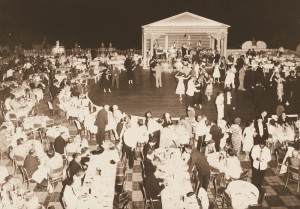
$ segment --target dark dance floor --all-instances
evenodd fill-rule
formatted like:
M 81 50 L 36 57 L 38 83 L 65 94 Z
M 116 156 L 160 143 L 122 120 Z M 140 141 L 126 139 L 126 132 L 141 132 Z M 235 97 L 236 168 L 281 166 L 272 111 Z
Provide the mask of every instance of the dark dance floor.
M 139 76 L 138 84 L 128 84 L 126 73 L 124 71 L 121 75 L 120 85 L 119 89 L 112 89 L 112 93 L 104 93 L 101 83 L 94 85 L 91 90 L 89 96 L 92 102 L 97 105 L 102 105 L 106 104 L 111 105 L 117 104 L 120 110 L 128 114 L 140 116 L 144 116 L 146 111 L 151 111 L 154 117 L 161 117 L 166 112 L 170 113 L 172 117 L 186 116 L 186 99 L 184 95 L 181 102 L 175 92 L 177 83 L 175 77 L 175 72 L 170 73 L 165 71 L 162 76 L 162 88 L 156 88 L 155 84 L 155 80 L 150 81 L 149 76 L 149 70 L 141 70 Z M 255 117 L 255 113 L 252 100 L 251 93 L 247 91 L 241 91 L 235 90 L 236 98 L 237 102 L 236 109 L 232 111 L 231 116 L 232 119 L 236 117 L 241 117 L 243 122 L 250 121 Z M 223 84 L 214 84 L 214 93 L 211 101 L 207 101 L 207 97 L 204 96 L 203 108 L 199 112 L 206 115 L 209 120 L 216 120 L 217 116 L 214 100 L 218 91 L 223 90 Z M 266 89 L 264 99 L 261 101 L 263 109 L 267 110 L 269 115 L 275 114 L 276 108 L 279 103 L 278 103 L 277 99 L 269 93 Z M 289 110 L 287 114 L 293 114 L 293 110 Z

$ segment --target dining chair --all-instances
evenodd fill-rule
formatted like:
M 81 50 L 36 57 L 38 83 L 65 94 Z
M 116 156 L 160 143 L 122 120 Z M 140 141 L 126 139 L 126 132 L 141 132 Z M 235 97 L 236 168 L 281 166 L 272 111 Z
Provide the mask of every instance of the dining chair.
M 42 127 L 42 125 L 40 124 L 33 124 L 34 139 L 36 139 L 37 135 L 40 137 L 39 132 L 41 131 Z M 41 142 L 42 142 L 42 141 L 40 138 Z
M 145 188 L 143 182 L 140 182 L 139 184 L 143 197 L 144 209 L 154 208 L 151 206 L 153 206 L 149 197 L 148 193 L 147 193 Z
M 49 101 L 47 103 L 49 111 L 50 116 L 53 116 L 54 115 L 54 111 L 52 103 Z M 50 94 L 51 96 L 51 93 Z
M 18 167 L 22 175 L 21 165 L 22 166 L 24 165 L 25 157 L 16 155 L 14 155 L 13 158 L 13 168 L 14 174 L 16 174 L 18 169 Z M 24 183 L 24 178 L 23 181 Z
M 127 191 L 125 191 L 121 193 L 117 193 L 114 197 L 113 205 L 113 209 L 123 209 L 127 208 L 127 206 L 129 202 L 129 195 Z
M 84 135 L 85 131 L 83 127 L 79 121 L 78 120 L 74 120 L 74 124 L 75 124 L 77 130 L 77 134 L 81 135 L 82 137 Z
M 54 126 L 54 120 L 52 119 L 48 119 L 50 120 L 46 120 L 46 128 L 48 128 Z
M 50 183 L 53 187 L 54 189 L 54 184 L 55 182 L 59 182 L 63 180 L 63 168 L 64 168 L 62 165 L 61 167 L 54 169 L 50 169 L 50 172 L 48 174 L 48 184 Z
M 29 189 L 29 185 L 31 180 L 33 179 L 31 178 L 29 178 L 26 168 L 24 166 L 20 166 L 21 172 L 22 172 L 23 184 L 25 180 L 27 184 L 27 191 Z
M 17 117 L 16 114 L 12 113 L 10 113 L 8 114 L 9 120 L 10 121 L 14 124 L 15 128 L 19 126 L 19 122 Z
M 298 167 L 292 166 L 288 166 L 287 171 L 287 177 L 285 186 L 286 188 L 289 182 L 289 180 L 291 180 L 297 182 L 297 192 L 299 192 L 300 176 L 300 168 Z
M 224 195 L 226 187 L 225 177 L 225 173 L 220 173 L 215 179 L 214 177 L 213 183 L 215 195 L 215 202 L 219 196 L 220 197 L 222 201 L 222 205 L 224 205 Z
M 140 161 L 140 164 L 142 172 L 141 175 L 142 173 L 142 178 L 145 179 L 146 177 L 145 171 L 145 167 L 143 161 Z

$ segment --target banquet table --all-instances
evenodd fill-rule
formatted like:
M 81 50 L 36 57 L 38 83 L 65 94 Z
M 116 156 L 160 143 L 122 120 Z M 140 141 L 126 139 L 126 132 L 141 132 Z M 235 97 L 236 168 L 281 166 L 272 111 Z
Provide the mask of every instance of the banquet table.
M 22 207 L 24 203 L 24 198 L 23 200 L 22 196 L 18 196 L 16 191 L 6 192 L 7 191 L 2 191 L 1 193 L 2 201 L 1 199 L 0 209 L 7 209 L 5 208 L 13 209 L 17 209 L 22 208 Z
M 28 117 L 24 119 L 23 125 L 24 129 L 28 129 L 33 128 L 34 124 L 38 124 L 42 126 L 44 128 L 46 128 L 46 121 L 50 120 L 51 119 L 47 116 L 35 116 L 31 117 Z
M 191 184 L 189 173 L 186 171 L 188 170 L 187 161 L 188 160 L 181 156 L 180 149 L 176 148 L 170 148 L 168 149 L 158 149 L 155 151 L 155 155 L 159 156 L 162 161 L 162 165 L 158 168 L 165 172 L 162 177 L 167 183 L 165 187 L 161 192 L 162 208 L 165 209 L 173 208 L 174 209 L 198 209 L 199 207 L 197 199 L 195 194 L 188 197 L 187 194 L 194 191 Z
M 102 154 L 98 155 L 94 155 L 90 157 L 90 161 L 88 163 L 88 169 L 86 170 L 86 174 L 84 182 L 81 193 L 85 194 L 86 198 L 83 198 L 78 201 L 77 209 L 90 209 L 109 208 L 109 209 L 113 208 L 113 204 L 115 189 L 115 183 L 117 167 L 117 163 L 113 164 L 110 163 L 111 160 L 117 162 L 120 160 L 119 155 L 117 150 L 105 150 Z M 101 170 L 101 175 L 99 175 L 99 170 Z
M 240 180 L 236 180 L 229 183 L 226 190 L 225 191 L 229 196 L 231 199 L 231 204 L 233 209 L 244 209 L 248 208 L 249 205 L 253 204 L 257 204 L 259 196 L 259 191 L 256 186 L 249 182 Z
M 213 171 L 214 171 L 218 173 L 225 172 L 226 170 L 226 161 L 225 159 L 221 159 L 220 161 L 220 153 L 218 152 L 213 152 L 215 153 L 208 154 L 207 159 L 208 162 L 210 166 L 212 172 Z
M 50 128 L 48 128 L 48 129 L 46 133 L 46 134 L 49 138 L 52 143 L 55 139 L 55 138 L 59 136 L 61 132 L 65 132 L 68 137 L 69 135 L 69 130 L 66 126 L 58 125 L 59 126 L 54 126 Z
M 11 89 L 11 93 L 16 97 L 14 98 L 19 98 L 23 96 L 25 96 L 25 89 L 23 88 L 16 88 L 12 90 Z

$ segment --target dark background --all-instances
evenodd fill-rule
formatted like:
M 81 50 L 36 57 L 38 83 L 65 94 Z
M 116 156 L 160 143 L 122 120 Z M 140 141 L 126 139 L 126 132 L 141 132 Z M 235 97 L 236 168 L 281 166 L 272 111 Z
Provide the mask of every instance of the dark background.
M 240 48 L 243 42 L 254 39 L 265 41 L 269 48 L 276 48 L 280 46 L 284 46 L 284 48 L 295 49 L 300 42 L 300 0 L 294 0 L 175 0 L 98 0 L 0 0 L 0 44 L 7 44 L 12 45 L 16 43 L 21 43 L 24 48 L 30 48 L 32 42 L 41 42 L 44 36 L 50 45 L 54 45 L 56 40 L 60 40 L 60 43 L 69 48 L 73 47 L 76 41 L 82 47 L 89 47 L 94 48 L 99 47 L 102 41 L 107 46 L 110 41 L 114 45 L 112 46 L 120 49 L 133 48 L 140 49 L 142 35 L 141 30 L 141 26 L 187 11 L 204 17 L 230 25 L 228 40 L 228 48 Z

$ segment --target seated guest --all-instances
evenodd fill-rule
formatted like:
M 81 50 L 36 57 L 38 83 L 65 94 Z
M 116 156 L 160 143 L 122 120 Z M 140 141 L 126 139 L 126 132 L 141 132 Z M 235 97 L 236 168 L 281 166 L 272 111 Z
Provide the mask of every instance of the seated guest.
M 103 153 L 104 149 L 102 146 L 96 145 L 96 150 L 91 151 L 91 154 L 94 155 L 98 155 Z
M 299 154 L 297 150 L 293 150 L 292 155 L 292 157 L 288 157 L 287 162 L 288 166 L 293 166 L 291 167 L 299 168 L 300 164 L 300 159 L 298 158 L 298 154 Z
M 290 119 L 286 114 L 285 112 L 281 112 L 283 113 L 278 117 L 277 122 L 278 124 L 282 126 L 282 125 L 287 123 L 291 120 Z
M 7 127 L 6 126 L 2 126 L 0 129 L 0 148 L 1 152 L 8 152 L 8 149 L 10 145 L 10 143 L 7 139 L 6 133 L 7 129 Z
M 87 168 L 88 165 L 86 163 L 90 161 L 90 157 L 89 157 L 90 155 L 89 148 L 85 147 L 81 149 L 81 164 L 84 169 L 88 169 Z
M 55 151 L 60 154 L 63 155 L 65 154 L 65 148 L 67 144 L 66 139 L 67 141 L 67 136 L 65 132 L 61 132 L 60 135 L 61 136 L 59 136 L 55 139 L 54 146 Z
M 164 129 L 166 127 L 173 124 L 171 117 L 169 113 L 165 113 L 163 116 L 163 120 L 162 125 Z
M 14 191 L 18 190 L 22 185 L 22 184 L 18 178 L 14 178 L 13 175 L 8 175 L 5 179 L 5 183 L 2 185 L 2 189 L 7 192 Z
M 46 161 L 45 166 L 47 167 L 51 170 L 55 170 L 55 169 L 63 167 L 63 160 L 62 155 L 56 152 L 52 149 L 49 149 L 46 154 L 50 158 Z
M 69 143 L 66 145 L 65 150 L 67 157 L 68 162 L 70 162 L 73 158 L 73 153 L 77 153 L 81 151 L 81 148 L 80 150 L 77 143 L 74 139 L 74 138 L 71 137 L 69 140 Z
M 45 154 L 43 146 L 40 140 L 37 140 L 31 139 L 26 141 L 26 146 L 30 147 L 28 148 L 31 149 L 29 148 L 34 148 L 38 157 L 42 158 Z
M 47 175 L 47 171 L 43 166 L 42 167 L 39 159 L 37 156 L 35 149 L 30 149 L 29 153 L 26 157 L 24 163 L 24 167 L 26 170 L 29 178 L 31 178 L 41 186 L 47 186 L 47 180 L 46 182 Z
M 73 179 L 68 179 L 66 183 L 65 190 L 64 188 L 63 195 L 63 201 L 66 206 L 66 208 L 71 209 L 76 209 L 78 204 L 78 199 L 82 198 L 81 197 L 81 192 L 76 190 L 74 187 L 75 186 L 74 181 Z
M 145 174 L 146 176 L 151 173 L 155 173 L 156 169 L 152 162 L 153 161 L 155 156 L 154 155 L 155 151 L 154 148 L 150 148 L 150 150 L 149 148 L 146 156 L 144 159 L 144 164 Z
M 147 156 L 148 151 L 150 148 L 155 149 L 154 146 L 156 144 L 156 140 L 155 139 L 151 139 L 148 141 L 149 142 L 145 144 L 143 150 L 143 156 Z
M 25 158 L 27 155 L 30 148 L 28 145 L 26 145 L 23 138 L 19 138 L 18 140 L 17 138 L 17 146 L 12 149 L 10 153 L 11 160 L 12 159 L 13 159 L 15 155 L 20 156 Z
M 157 201 L 153 201 L 154 208 L 156 209 L 160 209 L 162 208 L 161 199 L 160 201 L 161 192 L 165 187 L 165 185 L 160 181 L 162 180 L 157 179 L 153 172 L 147 175 L 145 179 L 145 188 L 151 199 L 155 200 L 159 200 Z
M 81 154 L 79 153 L 75 153 L 73 156 L 73 160 L 70 162 L 69 167 L 69 173 L 71 178 L 80 170 L 82 169 L 81 160 Z
M 226 169 L 225 176 L 227 179 L 232 178 L 238 179 L 243 171 L 239 160 L 238 158 L 232 149 L 228 149 L 227 152 Z
M 58 80 L 54 80 L 53 83 L 54 84 L 49 87 L 49 90 L 51 94 L 52 99 L 53 99 L 58 96 L 59 93 L 61 89 L 59 88 L 59 84 Z

